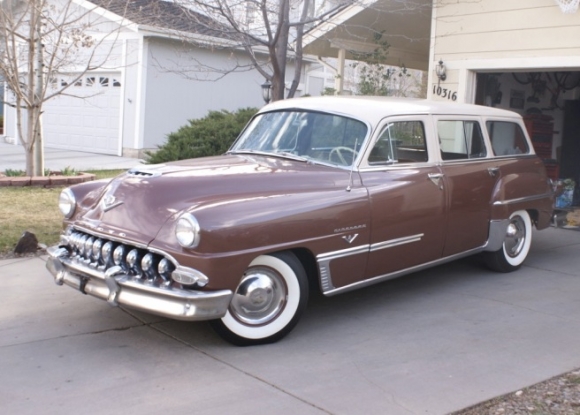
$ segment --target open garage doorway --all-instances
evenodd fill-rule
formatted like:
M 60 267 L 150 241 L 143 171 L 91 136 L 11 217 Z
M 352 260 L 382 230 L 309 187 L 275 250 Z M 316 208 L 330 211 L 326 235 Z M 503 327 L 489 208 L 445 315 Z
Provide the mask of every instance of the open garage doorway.
M 580 205 L 580 122 L 580 71 L 529 71 L 507 70 L 503 72 L 477 73 L 475 104 L 497 107 L 517 112 L 522 115 L 536 152 L 544 160 L 549 176 L 554 180 L 566 180 L 568 184 L 575 182 L 571 204 L 576 206 Z

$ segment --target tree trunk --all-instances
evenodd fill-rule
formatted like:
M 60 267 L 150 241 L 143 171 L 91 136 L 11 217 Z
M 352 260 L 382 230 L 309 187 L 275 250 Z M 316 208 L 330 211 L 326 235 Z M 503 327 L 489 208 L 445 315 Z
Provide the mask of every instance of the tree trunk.
M 36 130 L 36 116 L 34 108 L 28 107 L 26 112 L 27 120 L 26 143 L 25 147 L 26 151 L 26 173 L 28 176 L 32 176 L 36 175 L 37 171 L 36 160 L 36 145 L 35 138 Z
M 34 176 L 44 176 L 44 147 L 42 134 L 41 115 L 42 114 L 38 114 L 37 117 L 36 128 L 34 142 L 34 156 L 35 160 L 34 167 Z
M 295 66 L 294 77 L 288 92 L 287 98 L 293 98 L 295 94 L 299 84 L 301 78 L 301 74 L 303 63 L 303 42 L 304 24 L 296 25 L 296 37 Z M 303 0 L 302 8 L 303 6 L 300 22 L 304 22 L 308 16 L 308 10 L 310 6 L 310 0 Z

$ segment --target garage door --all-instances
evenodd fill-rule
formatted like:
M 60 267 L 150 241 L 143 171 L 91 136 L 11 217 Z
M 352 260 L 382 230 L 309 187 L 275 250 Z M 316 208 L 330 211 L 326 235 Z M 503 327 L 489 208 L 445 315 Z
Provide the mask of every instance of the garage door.
M 92 73 L 84 76 L 68 88 L 65 95 L 58 96 L 46 102 L 44 107 L 43 124 L 45 144 L 48 147 L 99 153 L 104 154 L 118 154 L 120 137 L 119 131 L 121 90 L 120 73 L 104 73 L 96 74 Z M 60 77 L 50 80 L 52 87 L 57 87 L 68 84 L 71 78 Z

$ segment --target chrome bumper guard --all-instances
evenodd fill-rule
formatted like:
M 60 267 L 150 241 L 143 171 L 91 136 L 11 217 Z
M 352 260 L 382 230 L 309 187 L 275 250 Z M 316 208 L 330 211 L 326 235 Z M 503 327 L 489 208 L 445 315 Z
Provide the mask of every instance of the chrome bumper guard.
M 116 306 L 120 305 L 146 312 L 174 319 L 188 321 L 210 320 L 220 318 L 224 316 L 230 303 L 233 294 L 230 290 L 210 291 L 201 291 L 187 290 L 170 287 L 159 287 L 136 281 L 119 266 L 114 266 L 104 271 L 92 268 L 83 263 L 72 260 L 67 249 L 58 246 L 54 246 L 47 249 L 49 257 L 46 264 L 47 268 L 53 276 L 56 284 L 61 285 L 65 284 L 82 292 L 107 301 L 111 305 Z

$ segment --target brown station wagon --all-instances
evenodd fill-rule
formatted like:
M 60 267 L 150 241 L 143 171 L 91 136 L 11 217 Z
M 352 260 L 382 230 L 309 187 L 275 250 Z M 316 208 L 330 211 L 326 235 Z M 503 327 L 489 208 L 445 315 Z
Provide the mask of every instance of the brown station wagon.
M 533 225 L 542 230 L 550 224 L 553 202 L 552 189 L 541 160 L 535 155 L 519 114 L 481 106 L 415 100 L 362 97 L 311 97 L 276 102 L 266 106 L 252 119 L 226 155 L 135 168 L 110 181 L 88 182 L 63 190 L 59 202 L 66 224 L 59 246 L 50 247 L 47 267 L 56 281 L 111 303 L 179 320 L 210 320 L 213 328 L 226 340 L 239 346 L 277 341 L 293 329 L 305 309 L 310 289 L 318 287 L 327 296 L 343 293 L 462 257 L 482 252 L 490 268 L 504 273 L 518 269 L 529 253 Z

